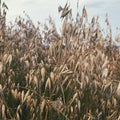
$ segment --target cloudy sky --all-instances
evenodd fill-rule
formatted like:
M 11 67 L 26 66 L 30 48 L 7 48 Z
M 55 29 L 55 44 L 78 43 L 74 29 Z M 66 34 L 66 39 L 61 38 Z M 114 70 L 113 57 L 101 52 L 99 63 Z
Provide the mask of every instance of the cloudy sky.
M 59 18 L 58 9 L 57 9 L 59 5 L 63 5 L 64 6 L 67 0 L 1 0 L 1 1 L 6 3 L 7 4 L 9 8 L 8 15 L 8 20 L 12 20 L 16 17 L 20 15 L 23 15 L 23 11 L 25 11 L 35 22 L 40 21 L 40 22 L 44 22 L 45 19 L 49 17 L 47 16 L 53 16 L 51 17 L 55 20 L 56 24 L 58 24 L 60 20 Z M 80 14 L 84 5 L 85 5 L 87 9 L 88 13 L 88 17 L 90 18 L 93 16 L 99 16 L 100 20 L 102 26 L 104 26 L 104 22 L 106 13 L 108 14 L 110 23 L 114 32 L 112 33 L 117 33 L 116 28 L 116 27 L 120 27 L 120 13 L 119 15 L 120 7 L 120 0 L 79 0 L 79 6 Z M 76 13 L 77 7 L 77 0 L 68 0 L 70 3 L 73 10 L 73 15 L 77 14 Z

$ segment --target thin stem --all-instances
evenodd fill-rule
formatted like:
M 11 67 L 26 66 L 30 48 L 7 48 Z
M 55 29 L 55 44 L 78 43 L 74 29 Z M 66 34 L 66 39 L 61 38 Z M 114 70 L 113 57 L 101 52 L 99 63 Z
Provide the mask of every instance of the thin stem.
M 1 0 L 0 1 L 0 17 L 1 15 Z

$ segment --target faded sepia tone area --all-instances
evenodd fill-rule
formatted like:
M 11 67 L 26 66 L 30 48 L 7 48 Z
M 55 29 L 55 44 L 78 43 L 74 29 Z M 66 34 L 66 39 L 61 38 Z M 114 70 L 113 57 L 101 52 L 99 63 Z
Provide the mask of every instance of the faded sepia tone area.
M 88 1 L 67 1 L 61 2 L 53 0 L 54 1 L 41 1 L 35 0 L 34 2 L 29 0 L 14 2 L 14 0 L 8 1 L 5 2 L 1 1 L 0 20 L 0 120 L 120 120 L 120 45 L 120 34 L 113 38 L 114 33 L 117 33 L 114 28 L 120 23 L 116 18 L 120 16 L 116 14 L 115 10 L 119 9 L 117 3 L 120 1 L 97 1 L 93 0 L 92 2 Z M 117 6 L 114 10 L 110 7 Z M 118 27 L 118 34 L 119 30 L 119 24 Z

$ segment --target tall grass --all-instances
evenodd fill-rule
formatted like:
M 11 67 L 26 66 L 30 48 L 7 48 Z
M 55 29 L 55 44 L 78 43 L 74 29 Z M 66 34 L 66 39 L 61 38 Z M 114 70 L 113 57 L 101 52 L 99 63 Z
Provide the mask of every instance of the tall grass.
M 72 18 L 71 10 L 67 4 L 63 7 L 59 6 L 59 11 L 63 20 L 61 27 L 61 33 L 58 33 L 55 23 L 52 20 L 52 18 L 49 19 L 49 25 L 45 24 L 42 30 L 40 25 L 35 26 L 32 21 L 29 17 L 26 19 L 19 17 L 16 18 L 14 23 L 11 23 L 11 25 L 6 25 L 6 14 L 3 12 L 2 17 L 0 20 L 2 26 L 0 29 L 0 119 L 5 120 L 75 120 L 119 120 L 120 118 L 120 49 L 113 45 L 112 40 L 112 35 L 110 25 L 108 19 L 106 19 L 108 33 L 104 36 L 101 28 L 99 22 L 98 17 L 93 17 L 90 23 L 88 20 L 86 8 L 84 7 L 81 16 L 78 12 L 76 20 Z M 4 12 L 6 11 L 6 8 L 2 8 Z

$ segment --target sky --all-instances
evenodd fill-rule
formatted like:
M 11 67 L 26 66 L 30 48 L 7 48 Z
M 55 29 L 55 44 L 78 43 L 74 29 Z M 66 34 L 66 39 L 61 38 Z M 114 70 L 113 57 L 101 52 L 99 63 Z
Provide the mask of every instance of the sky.
M 54 19 L 56 24 L 59 26 L 60 21 L 59 17 L 61 16 L 58 13 L 58 6 L 60 5 L 64 6 L 67 1 L 69 1 L 69 2 L 71 6 L 73 15 L 76 15 L 77 9 L 77 0 L 19 0 L 1 0 L 1 1 L 6 3 L 9 9 L 7 15 L 8 20 L 11 20 L 9 21 L 16 19 L 14 18 L 20 15 L 22 16 L 24 15 L 23 12 L 24 11 L 29 15 L 34 22 L 40 21 L 40 22 L 44 23 L 44 22 L 50 15 Z M 85 6 L 87 10 L 88 13 L 89 21 L 91 21 L 91 18 L 94 16 L 99 16 L 99 20 L 101 24 L 102 27 L 105 27 L 105 17 L 107 12 L 112 29 L 114 36 L 118 33 L 120 33 L 120 31 L 116 30 L 117 27 L 120 28 L 120 13 L 119 15 L 120 7 L 120 0 L 79 0 L 79 9 L 80 13 L 82 13 L 82 9 L 84 5 Z

